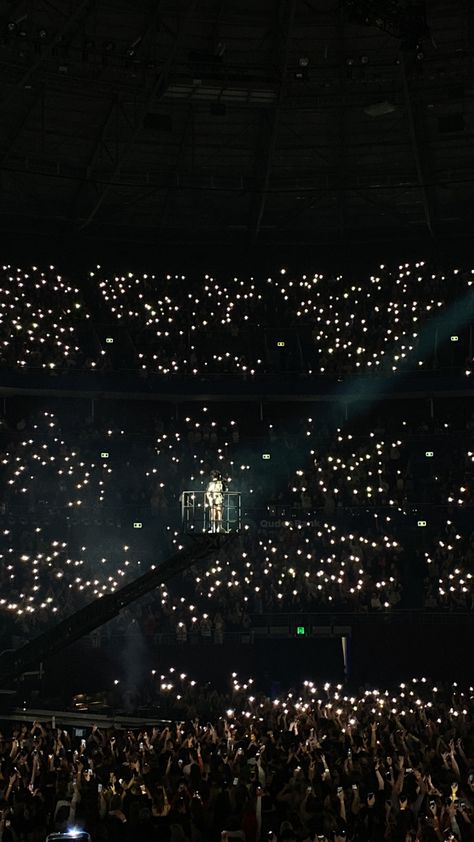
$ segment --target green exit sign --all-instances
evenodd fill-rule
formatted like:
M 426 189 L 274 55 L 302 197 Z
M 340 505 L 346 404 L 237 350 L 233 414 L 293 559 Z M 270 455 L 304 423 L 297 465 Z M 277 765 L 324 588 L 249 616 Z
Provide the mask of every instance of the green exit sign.
M 265 454 L 262 454 L 262 459 L 265 460 L 270 460 L 271 458 L 271 454 L 267 453 L 263 453 Z
M 114 342 L 114 338 L 112 337 L 106 337 L 105 342 L 108 344 L 113 344 Z
M 425 527 L 427 526 L 427 522 L 424 520 L 419 520 L 417 523 L 418 527 Z
M 109 452 L 104 452 L 106 451 L 102 452 L 101 451 L 101 455 L 100 453 L 102 459 L 108 459 L 109 457 Z
M 298 626 L 296 630 L 297 636 L 305 636 L 306 632 L 306 628 L 303 626 Z
M 277 347 L 282 348 L 286 347 L 285 346 L 285 341 L 277 341 Z
M 141 522 L 134 522 L 133 524 L 133 528 L 136 529 L 140 529 L 143 527 L 143 523 Z
M 459 341 L 459 337 L 456 335 L 454 335 L 450 337 L 451 342 L 457 342 Z
M 432 451 L 426 451 L 425 456 L 428 458 L 432 458 L 434 456 L 434 452 Z

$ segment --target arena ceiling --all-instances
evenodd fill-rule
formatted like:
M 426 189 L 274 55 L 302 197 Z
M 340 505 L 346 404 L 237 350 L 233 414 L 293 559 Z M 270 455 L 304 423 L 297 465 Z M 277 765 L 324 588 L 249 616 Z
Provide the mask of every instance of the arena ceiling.
M 5 232 L 150 243 L 308 243 L 466 235 L 471 232 L 474 162 L 472 151 L 474 14 L 471 0 L 259 0 L 4 0 L 0 0 L 0 227 Z

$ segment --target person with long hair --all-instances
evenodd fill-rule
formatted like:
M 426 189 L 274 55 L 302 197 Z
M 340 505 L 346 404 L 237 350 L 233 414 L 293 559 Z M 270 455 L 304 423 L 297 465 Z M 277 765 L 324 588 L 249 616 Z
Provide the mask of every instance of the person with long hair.
M 209 509 L 209 514 L 210 532 L 216 532 L 222 531 L 224 492 L 224 485 L 222 475 L 217 471 L 212 471 L 210 480 L 206 490 L 206 498 Z

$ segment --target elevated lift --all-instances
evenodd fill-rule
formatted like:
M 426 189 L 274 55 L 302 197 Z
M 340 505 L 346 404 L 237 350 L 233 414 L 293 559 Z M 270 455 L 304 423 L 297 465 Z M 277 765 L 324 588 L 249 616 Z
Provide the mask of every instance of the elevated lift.
M 224 491 L 222 497 L 221 518 L 218 525 L 212 523 L 210 509 L 207 499 L 206 490 L 184 490 L 180 496 L 182 527 L 184 532 L 192 534 L 215 531 L 222 533 L 229 533 L 241 530 L 242 510 L 241 492 L 235 491 Z
M 187 545 L 146 573 L 120 589 L 115 593 L 98 598 L 31 641 L 18 649 L 13 651 L 8 650 L 0 655 L 0 686 L 21 675 L 29 668 L 43 662 L 49 657 L 103 625 L 115 617 L 127 606 L 169 580 L 195 563 L 204 559 L 211 553 L 219 550 L 232 539 L 234 534 L 195 534 L 187 540 Z

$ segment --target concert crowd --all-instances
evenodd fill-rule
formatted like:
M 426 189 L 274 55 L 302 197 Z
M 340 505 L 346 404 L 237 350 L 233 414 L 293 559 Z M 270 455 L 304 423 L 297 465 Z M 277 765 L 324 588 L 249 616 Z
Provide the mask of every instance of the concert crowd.
M 473 840 L 474 796 L 473 687 L 432 685 L 426 678 L 408 680 L 394 689 L 349 691 L 341 685 L 316 685 L 311 680 L 274 699 L 261 694 L 252 678 L 244 680 L 233 674 L 227 695 L 206 692 L 193 682 L 175 699 L 178 716 L 171 721 L 139 726 L 130 730 L 92 723 L 74 729 L 56 721 L 8 723 L 0 738 L 1 771 L 0 776 L 2 842 L 43 840 L 47 830 L 87 829 L 98 842 L 212 842 L 273 840 L 279 842 L 344 842 L 435 842 L 447 839 L 465 842 Z

